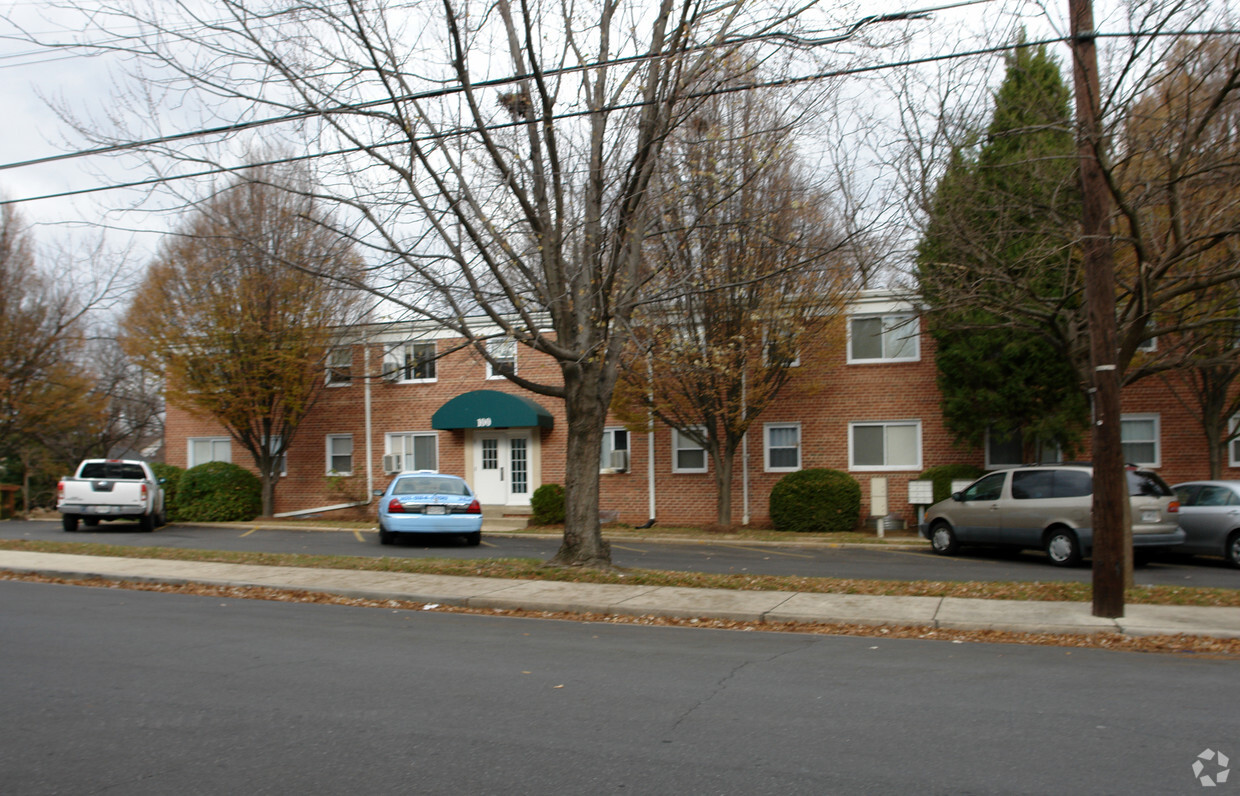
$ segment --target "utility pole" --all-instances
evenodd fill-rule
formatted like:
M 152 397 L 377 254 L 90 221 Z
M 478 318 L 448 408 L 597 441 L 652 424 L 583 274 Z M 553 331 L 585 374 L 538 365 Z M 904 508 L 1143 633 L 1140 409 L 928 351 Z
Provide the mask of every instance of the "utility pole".
M 1114 261 L 1109 225 L 1110 198 L 1101 163 L 1103 139 L 1099 117 L 1100 84 L 1091 0 L 1069 0 L 1071 26 L 1078 153 L 1083 202 L 1082 229 L 1086 295 L 1089 322 L 1093 399 L 1093 486 L 1092 513 L 1093 535 L 1093 616 L 1116 618 L 1124 615 L 1124 589 L 1131 577 L 1132 565 L 1127 486 L 1121 443 L 1120 377 L 1118 366 Z

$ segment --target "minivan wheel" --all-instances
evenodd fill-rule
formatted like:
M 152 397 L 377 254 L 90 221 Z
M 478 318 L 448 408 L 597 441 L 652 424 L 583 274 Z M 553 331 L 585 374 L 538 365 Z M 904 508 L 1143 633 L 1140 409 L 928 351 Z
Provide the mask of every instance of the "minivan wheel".
M 954 555 L 958 550 L 959 544 L 952 528 L 947 522 L 938 521 L 931 528 L 930 540 L 933 551 L 940 555 Z
M 1240 567 L 1240 531 L 1235 531 L 1228 540 L 1225 552 L 1225 559 L 1234 567 Z
M 1080 546 L 1076 536 L 1072 531 L 1065 528 L 1057 528 L 1049 532 L 1045 541 L 1045 551 L 1052 564 L 1063 567 L 1069 567 L 1076 566 L 1081 560 Z

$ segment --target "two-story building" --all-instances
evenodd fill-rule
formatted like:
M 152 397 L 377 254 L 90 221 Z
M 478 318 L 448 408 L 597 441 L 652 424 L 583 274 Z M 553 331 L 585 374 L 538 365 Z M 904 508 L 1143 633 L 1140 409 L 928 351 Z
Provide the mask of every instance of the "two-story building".
M 487 506 L 517 514 L 528 509 L 531 494 L 540 484 L 563 483 L 567 428 L 562 403 L 518 388 L 503 376 L 507 368 L 544 381 L 559 373 L 553 361 L 510 342 L 494 344 L 490 363 L 446 331 L 417 324 L 359 326 L 329 354 L 324 393 L 288 448 L 276 494 L 276 514 L 352 516 L 374 514 L 369 495 L 386 484 L 391 470 L 431 469 L 464 475 Z M 898 516 L 911 523 L 917 516 L 907 485 L 927 467 L 962 462 L 990 468 L 1019 464 L 1019 452 L 996 443 L 979 450 L 959 447 L 945 428 L 939 409 L 933 339 L 921 331 L 915 306 L 890 291 L 867 291 L 849 305 L 845 350 L 801 350 L 792 379 L 775 403 L 757 419 L 734 470 L 733 516 L 742 522 L 767 523 L 769 490 L 785 473 L 818 466 L 848 471 L 862 486 L 864 516 Z M 666 426 L 634 432 L 616 421 L 607 425 L 601 462 L 601 508 L 626 523 L 705 524 L 715 519 L 715 488 L 709 456 L 692 441 Z M 1208 476 L 1206 441 L 1200 425 L 1159 379 L 1148 379 L 1123 390 L 1123 440 L 1127 460 L 1159 470 L 1169 482 Z M 214 459 L 252 467 L 250 457 L 215 421 L 169 405 L 165 431 L 166 462 L 187 468 Z M 1225 477 L 1240 477 L 1240 452 L 1234 444 Z

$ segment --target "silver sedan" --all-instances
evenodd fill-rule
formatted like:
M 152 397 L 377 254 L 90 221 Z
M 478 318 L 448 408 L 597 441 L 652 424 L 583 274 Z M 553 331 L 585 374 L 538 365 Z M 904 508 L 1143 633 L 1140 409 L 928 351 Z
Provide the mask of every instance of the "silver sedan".
M 1180 500 L 1179 523 L 1188 536 L 1185 542 L 1175 552 L 1222 556 L 1232 565 L 1240 567 L 1240 481 L 1210 480 L 1180 483 L 1172 487 Z

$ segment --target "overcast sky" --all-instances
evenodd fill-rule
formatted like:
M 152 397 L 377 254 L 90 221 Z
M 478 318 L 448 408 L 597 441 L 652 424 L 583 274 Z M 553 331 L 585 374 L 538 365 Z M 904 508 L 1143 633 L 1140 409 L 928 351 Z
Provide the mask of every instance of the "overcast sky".
M 63 40 L 73 32 L 65 30 L 65 17 L 47 9 L 49 4 L 35 0 L 0 1 L 0 84 L 7 116 L 0 127 L 0 163 L 9 164 L 84 148 L 87 144 L 55 116 L 47 101 L 61 102 L 85 118 L 106 113 L 114 81 L 123 81 L 128 64 L 118 56 L 88 57 L 42 50 L 22 40 L 16 25 L 50 40 Z M 81 225 L 105 224 L 112 228 L 111 238 L 135 246 L 139 252 L 153 251 L 156 234 L 170 226 L 168 217 L 152 213 L 121 212 L 143 195 L 133 191 L 110 191 L 82 196 L 20 203 L 17 207 L 42 242 L 79 235 Z M 122 162 L 106 157 L 93 157 L 36 166 L 0 170 L 0 194 L 10 199 L 72 191 L 149 176 L 135 171 L 126 171 Z M 1004 15 L 1005 0 L 995 0 L 990 4 L 937 12 L 933 23 L 914 23 L 923 33 L 938 25 L 986 24 L 989 16 L 1010 29 L 1015 18 Z M 857 4 L 857 17 L 890 9 L 921 9 L 945 4 L 948 0 L 907 0 L 892 2 Z M 176 117 L 170 113 L 160 124 L 164 133 L 177 131 Z M 1037 3 L 1026 3 L 1027 19 L 1036 25 Z M 129 230 L 148 230 L 134 236 Z M 1067 0 L 1056 0 L 1066 8 Z

